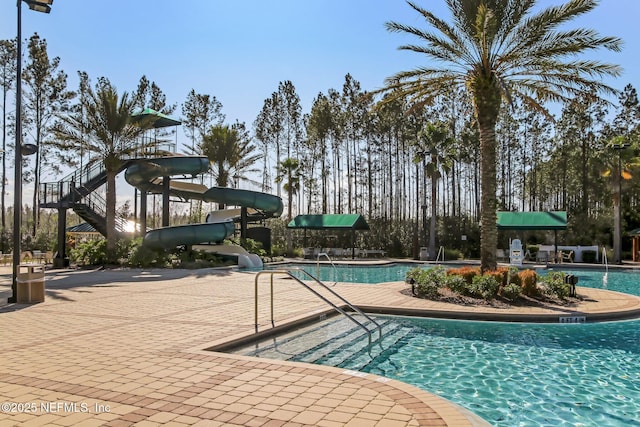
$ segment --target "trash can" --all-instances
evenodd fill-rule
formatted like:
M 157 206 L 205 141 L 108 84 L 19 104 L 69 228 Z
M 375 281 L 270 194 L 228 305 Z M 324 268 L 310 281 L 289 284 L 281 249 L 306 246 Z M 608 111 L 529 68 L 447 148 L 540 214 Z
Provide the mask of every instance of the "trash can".
M 422 260 L 424 261 L 429 259 L 428 247 L 421 247 L 420 250 L 420 260 Z
M 45 270 L 43 264 L 33 263 L 27 264 L 19 264 L 16 281 L 17 291 L 17 297 L 16 302 L 24 304 L 25 303 L 29 304 L 34 303 L 44 302 L 45 296 Z

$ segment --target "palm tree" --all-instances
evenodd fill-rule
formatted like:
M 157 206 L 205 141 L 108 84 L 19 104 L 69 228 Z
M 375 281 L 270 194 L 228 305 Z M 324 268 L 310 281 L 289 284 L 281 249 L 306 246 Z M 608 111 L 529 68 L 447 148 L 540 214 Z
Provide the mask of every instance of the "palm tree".
M 453 26 L 412 2 L 407 3 L 437 31 L 432 32 L 394 22 L 386 23 L 388 31 L 404 33 L 417 37 L 424 45 L 408 44 L 399 48 L 423 54 L 433 62 L 410 71 L 400 72 L 387 79 L 385 90 L 394 97 L 404 97 L 417 106 L 427 104 L 456 87 L 464 88 L 470 95 L 480 139 L 482 192 L 481 199 L 481 267 L 483 271 L 496 268 L 497 225 L 496 166 L 496 123 L 503 103 L 518 97 L 526 105 L 551 117 L 543 104 L 549 101 L 565 102 L 582 93 L 614 93 L 615 91 L 600 80 L 601 76 L 616 76 L 620 74 L 620 67 L 598 61 L 577 59 L 576 55 L 601 47 L 615 51 L 620 51 L 621 42 L 618 38 L 601 36 L 589 29 L 564 29 L 567 22 L 594 9 L 598 0 L 571 0 L 564 4 L 533 12 L 537 0 L 446 0 L 453 22 Z
M 293 196 L 297 194 L 300 188 L 300 182 L 301 178 L 300 169 L 300 163 L 298 159 L 292 158 L 287 158 L 280 162 L 277 167 L 277 175 L 275 179 L 278 184 L 284 182 L 283 189 L 287 192 L 288 198 L 288 212 L 287 219 L 289 222 L 292 218 L 292 212 Z
M 441 166 L 447 162 L 445 155 L 452 143 L 447 126 L 443 122 L 437 123 L 428 123 L 425 128 L 419 133 L 418 148 L 418 157 L 416 160 L 424 162 L 425 171 L 425 181 L 427 175 L 431 180 L 431 212 L 428 249 L 430 259 L 436 259 L 436 243 L 437 203 L 437 191 L 438 181 L 442 175 L 440 171 Z
M 256 146 L 252 144 L 243 123 L 236 123 L 232 126 L 226 125 L 217 125 L 211 126 L 207 134 L 203 135 L 201 143 L 197 147 L 200 152 L 209 159 L 212 165 L 213 173 L 216 179 L 216 185 L 223 187 L 228 186 L 231 178 L 250 181 L 246 176 L 246 172 L 258 172 L 253 166 L 262 156 L 259 154 L 255 154 Z M 224 209 L 224 203 L 219 203 L 219 209 Z M 252 181 L 255 184 L 259 184 Z
M 87 84 L 85 88 L 86 93 L 82 100 L 83 105 L 73 114 L 61 117 L 54 130 L 60 148 L 68 150 L 82 150 L 90 156 L 88 163 L 102 162 L 106 173 L 106 201 L 107 253 L 114 253 L 117 239 L 115 223 L 116 207 L 116 176 L 119 171 L 125 158 L 141 148 L 134 143 L 142 134 L 146 130 L 152 127 L 149 121 L 132 119 L 134 102 L 125 91 L 120 97 L 117 91 L 106 78 L 99 78 L 95 91 Z
M 621 218 L 622 182 L 631 180 L 634 176 L 632 171 L 640 166 L 640 159 L 634 155 L 638 147 L 634 137 L 635 135 L 613 137 L 603 148 L 604 152 L 599 157 L 600 161 L 605 162 L 605 168 L 601 175 L 605 178 L 611 178 L 611 184 L 613 188 L 614 222 L 613 245 L 613 262 L 619 264 L 622 262 L 621 249 L 621 235 L 622 223 Z

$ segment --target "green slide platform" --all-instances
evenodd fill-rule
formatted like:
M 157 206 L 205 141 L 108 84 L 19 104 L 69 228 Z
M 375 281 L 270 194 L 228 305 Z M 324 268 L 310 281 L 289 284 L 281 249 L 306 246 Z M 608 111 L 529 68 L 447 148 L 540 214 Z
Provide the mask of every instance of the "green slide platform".
M 169 187 L 169 193 L 173 196 L 188 200 L 192 199 L 250 208 L 257 211 L 254 215 L 264 218 L 281 216 L 283 209 L 282 198 L 266 193 L 221 187 L 214 187 L 208 188 L 203 185 L 181 181 L 171 180 Z M 148 193 L 161 194 L 163 190 L 162 177 L 185 176 L 196 176 L 209 170 L 209 161 L 206 157 L 186 156 L 175 156 L 140 160 L 129 166 L 125 172 L 125 179 L 131 185 Z M 155 248 L 170 248 L 180 245 L 190 245 L 221 240 L 233 234 L 235 228 L 232 219 L 226 219 L 213 222 L 164 227 L 147 232 L 144 238 L 144 244 Z M 230 216 L 238 216 L 235 212 Z

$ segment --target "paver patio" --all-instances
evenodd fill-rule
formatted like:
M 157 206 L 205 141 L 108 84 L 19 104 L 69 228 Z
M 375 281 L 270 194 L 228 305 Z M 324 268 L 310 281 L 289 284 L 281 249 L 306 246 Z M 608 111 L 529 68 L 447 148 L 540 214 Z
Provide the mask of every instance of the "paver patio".
M 254 332 L 254 273 L 210 269 L 194 270 L 59 270 L 47 272 L 45 303 L 29 305 L 5 304 L 10 292 L 11 273 L 0 275 L 0 401 L 4 403 L 0 416 L 0 425 L 117 426 L 133 425 L 148 426 L 156 425 L 323 426 L 479 426 L 487 423 L 458 406 L 436 396 L 400 382 L 381 377 L 329 367 L 252 358 L 206 351 L 209 346 Z M 534 308 L 493 309 L 457 306 L 416 299 L 399 292 L 407 286 L 398 282 L 373 286 L 338 283 L 333 289 L 355 304 L 370 309 L 411 310 L 422 313 L 446 312 L 464 314 L 560 316 L 566 314 L 609 315 L 614 312 L 626 317 L 640 315 L 640 298 L 600 290 L 580 288 L 578 293 L 586 297 L 578 306 L 564 309 Z M 327 306 L 292 280 L 275 279 L 275 325 L 327 311 Z M 259 329 L 269 328 L 268 278 L 260 284 Z

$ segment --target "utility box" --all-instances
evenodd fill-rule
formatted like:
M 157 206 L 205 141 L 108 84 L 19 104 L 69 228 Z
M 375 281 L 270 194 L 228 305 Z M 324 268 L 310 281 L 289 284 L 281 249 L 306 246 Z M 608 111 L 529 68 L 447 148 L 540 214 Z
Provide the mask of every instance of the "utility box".
M 18 267 L 16 282 L 17 290 L 17 303 L 25 304 L 44 302 L 45 298 L 45 269 L 43 264 L 31 263 L 29 264 L 20 264 Z

